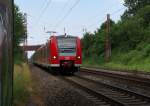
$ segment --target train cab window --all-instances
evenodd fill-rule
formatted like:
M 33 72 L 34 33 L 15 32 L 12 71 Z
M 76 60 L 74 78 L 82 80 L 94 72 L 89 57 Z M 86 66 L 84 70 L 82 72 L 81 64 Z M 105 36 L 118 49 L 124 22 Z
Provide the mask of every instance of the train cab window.
M 62 56 L 76 56 L 76 38 L 72 37 L 59 37 L 61 38 L 57 38 L 58 47 L 59 51 L 59 55 Z

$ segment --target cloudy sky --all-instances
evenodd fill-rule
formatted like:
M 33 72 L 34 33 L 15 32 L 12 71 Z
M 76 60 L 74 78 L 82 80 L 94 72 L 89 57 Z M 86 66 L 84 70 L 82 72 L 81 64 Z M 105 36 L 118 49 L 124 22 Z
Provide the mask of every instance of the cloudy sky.
M 65 27 L 67 34 L 82 37 L 83 35 L 83 28 L 86 28 L 88 32 L 92 32 L 98 28 L 101 24 L 103 22 L 106 20 L 106 15 L 107 13 L 111 14 L 111 19 L 112 19 L 117 22 L 120 18 L 120 14 L 121 16 L 125 9 L 123 5 L 123 0 L 15 0 L 15 4 L 17 4 L 22 12 L 27 13 L 28 21 L 28 44 L 41 44 L 45 43 L 50 36 L 51 35 L 45 32 L 50 31 L 55 31 L 59 33 L 57 34 L 64 34 L 64 27 Z

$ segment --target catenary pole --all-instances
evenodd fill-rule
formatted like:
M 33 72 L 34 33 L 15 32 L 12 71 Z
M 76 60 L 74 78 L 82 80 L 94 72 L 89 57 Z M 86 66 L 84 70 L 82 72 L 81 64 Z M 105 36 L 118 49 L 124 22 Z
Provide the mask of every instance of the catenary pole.
M 109 62 L 110 60 L 111 53 L 111 49 L 110 36 L 110 14 L 107 14 L 106 28 L 105 42 L 105 62 Z

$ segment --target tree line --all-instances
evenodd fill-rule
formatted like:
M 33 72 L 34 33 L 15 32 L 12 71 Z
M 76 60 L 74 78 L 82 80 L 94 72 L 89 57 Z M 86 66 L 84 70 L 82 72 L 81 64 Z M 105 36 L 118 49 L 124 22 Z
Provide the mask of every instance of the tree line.
M 112 57 L 111 61 L 113 61 L 113 57 L 116 56 L 118 56 L 118 58 L 114 58 L 120 62 L 123 58 L 123 64 L 126 64 L 135 58 L 133 59 L 136 55 L 138 59 L 137 60 L 144 59 L 145 58 L 150 57 L 150 0 L 124 0 L 124 6 L 127 7 L 127 8 L 121 17 L 121 19 L 117 22 L 115 23 L 112 19 L 111 21 L 110 28 L 111 30 L 109 35 L 111 40 L 112 53 Z M 83 59 L 87 60 L 89 58 L 93 58 L 95 61 L 99 59 L 100 61 L 98 62 L 104 63 L 105 44 L 106 26 L 106 22 L 105 22 L 93 33 L 85 32 L 83 39 L 82 37 L 83 50 Z M 127 54 L 123 56 L 120 55 L 123 54 Z M 120 56 L 122 57 L 119 58 L 119 55 Z M 138 54 L 140 55 L 137 56 L 137 54 Z

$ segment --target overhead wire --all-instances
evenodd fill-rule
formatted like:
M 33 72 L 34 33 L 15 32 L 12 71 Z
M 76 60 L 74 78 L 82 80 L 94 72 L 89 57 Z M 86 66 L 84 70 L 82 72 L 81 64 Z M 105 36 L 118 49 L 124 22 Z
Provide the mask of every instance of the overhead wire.
M 63 21 L 67 18 L 72 11 L 78 4 L 80 1 L 81 0 L 77 0 L 68 11 L 61 19 L 61 20 L 58 21 L 54 27 L 54 29 L 55 29 L 60 26 Z M 49 0 L 46 4 L 46 5 L 41 12 L 41 13 L 37 22 L 37 24 L 39 24 L 38 23 L 45 12 L 47 8 L 48 8 L 52 1 L 53 0 Z M 92 24 L 87 27 L 88 28 L 92 27 L 99 22 L 104 20 L 106 18 L 104 17 L 100 20 L 99 20 L 96 22 Z M 125 8 L 122 8 L 112 13 L 111 15 L 113 15 L 122 10 L 123 9 Z M 63 10 L 67 7 L 69 0 L 65 3 L 65 4 L 62 9 Z M 36 26 L 37 26 L 37 25 L 36 25 Z
M 87 21 L 95 19 L 99 17 L 101 15 L 97 14 L 96 15 L 91 17 L 87 19 Z M 112 9 L 112 7 L 116 6 L 116 2 L 115 4 L 112 5 L 112 4 L 107 7 L 111 7 L 110 8 L 103 11 L 104 12 L 106 13 L 107 12 Z
M 65 9 L 69 3 L 70 0 L 67 0 L 63 6 L 60 10 L 62 10 L 56 15 L 56 19 L 54 20 L 58 20 L 59 18 L 62 14 Z M 48 21 L 47 23 L 49 23 Z M 51 27 L 52 27 L 52 26 L 51 25 Z M 54 27 L 54 26 L 53 25 L 53 27 Z
M 60 26 L 63 21 L 67 18 L 72 11 L 78 4 L 80 1 L 81 0 L 77 0 L 73 5 L 68 11 L 62 18 L 62 19 L 57 22 L 54 28 L 55 29 L 59 26 Z
M 61 14 L 63 10 L 64 12 L 64 10 L 67 6 L 68 5 L 70 0 L 67 0 L 63 7 L 61 8 L 61 12 L 60 12 Z
M 106 17 L 103 17 L 103 18 L 97 21 L 97 22 L 90 25 L 87 27 L 89 28 L 93 26 L 99 22 L 103 21 L 103 19 L 104 21 Z M 110 14 L 112 16 L 124 9 L 126 8 L 124 7 L 122 8 L 121 8 L 117 10 Z
M 99 20 L 88 26 L 87 28 L 91 28 L 92 27 L 98 23 L 105 20 L 107 18 L 105 16 L 103 17 Z M 122 8 L 121 8 L 110 14 L 112 16 L 124 9 L 126 8 L 124 7 Z M 90 20 L 94 19 L 98 17 L 98 16 L 97 14 L 94 18 L 90 18 Z M 114 7 L 114 5 L 112 6 L 110 5 L 109 7 Z
M 35 27 L 37 27 L 42 17 L 51 3 L 52 3 L 52 0 L 48 0 L 45 4 L 45 7 L 44 5 L 42 10 L 43 11 L 41 11 L 39 16 L 35 24 L 36 24 Z
M 99 20 L 93 23 L 86 27 L 86 29 L 90 28 L 94 26 L 98 23 L 102 21 L 105 21 L 106 17 L 105 15 L 104 17 L 103 17 Z M 112 16 L 116 14 L 122 10 L 126 8 L 124 7 L 121 8 L 115 11 L 110 14 Z M 80 30 L 80 32 L 81 32 L 81 31 Z M 79 32 L 78 31 L 78 33 L 79 33 Z
M 62 6 L 60 13 L 55 17 L 57 18 L 56 21 L 58 19 L 65 9 L 69 3 L 70 0 L 67 0 L 63 7 Z
M 52 0 L 48 0 L 45 6 L 41 12 L 40 17 L 39 15 L 40 20 L 41 18 L 46 11 L 49 6 L 52 2 Z
M 123 7 L 119 9 L 110 14 L 112 16 L 126 8 L 127 7 Z

